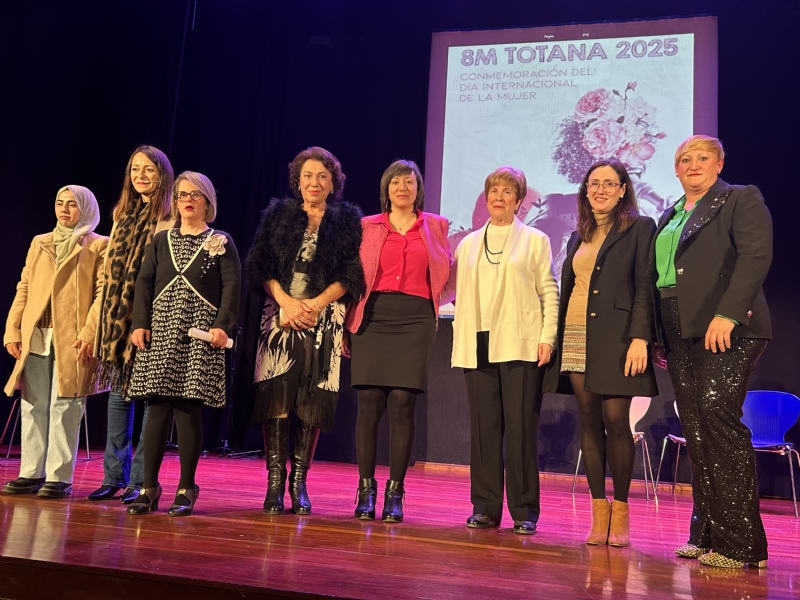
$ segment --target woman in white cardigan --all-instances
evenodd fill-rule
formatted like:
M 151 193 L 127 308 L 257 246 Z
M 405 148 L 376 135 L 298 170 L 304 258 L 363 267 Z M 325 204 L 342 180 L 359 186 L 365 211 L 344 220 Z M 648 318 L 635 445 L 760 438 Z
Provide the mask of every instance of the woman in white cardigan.
M 467 527 L 481 529 L 499 527 L 503 506 L 504 465 L 508 509 L 514 521 L 514 533 L 534 534 L 539 515 L 539 485 L 537 455 L 539 416 L 544 365 L 550 361 L 556 339 L 559 296 L 549 238 L 539 230 L 524 225 L 515 215 L 528 190 L 524 172 L 508 167 L 501 167 L 486 177 L 485 192 L 490 218 L 485 227 L 466 236 L 457 247 L 444 302 L 456 294 L 452 366 L 464 368 L 470 412 L 471 444 L 470 471 L 473 514 L 466 520 Z

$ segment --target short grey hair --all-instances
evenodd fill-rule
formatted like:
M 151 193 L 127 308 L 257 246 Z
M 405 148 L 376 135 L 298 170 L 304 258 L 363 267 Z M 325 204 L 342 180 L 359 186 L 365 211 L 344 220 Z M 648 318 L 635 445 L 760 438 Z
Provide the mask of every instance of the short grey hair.
M 188 171 L 184 171 L 175 179 L 174 186 L 174 191 L 172 201 L 172 212 L 176 220 L 176 224 L 180 224 L 180 214 L 177 207 L 177 203 L 178 185 L 181 181 L 186 180 L 195 186 L 205 197 L 207 202 L 205 216 L 205 223 L 211 223 L 215 220 L 217 212 L 217 200 L 216 191 L 212 183 L 208 177 L 198 172 Z

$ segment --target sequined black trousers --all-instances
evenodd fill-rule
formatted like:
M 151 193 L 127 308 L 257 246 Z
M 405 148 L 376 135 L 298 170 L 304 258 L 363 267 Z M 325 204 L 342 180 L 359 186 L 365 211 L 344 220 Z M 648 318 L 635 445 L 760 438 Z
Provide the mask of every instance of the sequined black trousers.
M 759 501 L 755 471 L 755 457 L 749 429 L 741 422 L 742 409 L 751 375 L 768 341 L 761 339 L 731 338 L 731 348 L 723 352 L 712 353 L 704 348 L 704 339 L 682 339 L 677 297 L 661 298 L 661 316 L 669 348 L 667 356 L 669 372 L 673 385 L 691 467 L 694 506 L 688 543 L 713 550 L 729 558 L 745 562 L 755 562 L 767 559 L 767 542 L 759 510 Z

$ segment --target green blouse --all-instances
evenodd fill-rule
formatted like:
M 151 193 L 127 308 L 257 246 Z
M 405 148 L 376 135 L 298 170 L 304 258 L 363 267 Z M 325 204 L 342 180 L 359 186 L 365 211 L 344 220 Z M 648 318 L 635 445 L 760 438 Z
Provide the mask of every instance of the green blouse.
M 697 205 L 703 198 L 699 199 L 691 210 L 685 210 L 686 197 L 684 195 L 675 206 L 675 214 L 658 235 L 655 244 L 655 259 L 658 276 L 656 284 L 658 289 L 676 286 L 675 256 L 684 225 Z M 716 314 L 715 316 L 727 319 L 738 325 L 738 322 L 724 315 Z
M 675 257 L 683 227 L 694 209 L 685 210 L 686 197 L 684 195 L 675 206 L 675 214 L 658 235 L 655 244 L 655 254 L 658 277 L 656 285 L 658 289 L 676 286 Z

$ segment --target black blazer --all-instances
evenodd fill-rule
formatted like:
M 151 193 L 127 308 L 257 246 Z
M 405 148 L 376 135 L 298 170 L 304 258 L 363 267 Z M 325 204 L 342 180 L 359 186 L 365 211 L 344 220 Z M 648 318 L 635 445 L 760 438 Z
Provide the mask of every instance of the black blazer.
M 771 217 L 758 187 L 731 185 L 719 178 L 695 208 L 683 228 L 675 256 L 676 284 L 682 335 L 683 339 L 704 338 L 709 325 L 716 313 L 735 320 L 740 324 L 732 330 L 731 337 L 772 339 L 770 314 L 762 286 L 771 264 L 773 248 L 773 237 Z M 658 343 L 663 346 L 667 342 L 661 326 L 658 291 L 653 291 L 656 297 L 654 318 L 657 325 Z M 655 260 L 655 236 L 651 245 L 651 277 L 654 290 L 658 275 Z M 657 235 L 675 214 L 674 205 L 664 213 L 659 221 Z
M 590 282 L 587 310 L 586 327 L 587 331 L 585 389 L 596 394 L 627 396 L 656 396 L 658 392 L 652 365 L 649 361 L 645 372 L 632 377 L 624 376 L 624 367 L 631 338 L 641 338 L 651 343 L 654 339 L 652 290 L 649 275 L 649 252 L 656 223 L 649 217 L 641 216 L 622 234 L 613 227 L 600 248 Z M 575 281 L 575 274 L 572 267 L 573 258 L 581 243 L 578 233 L 574 231 L 568 243 L 568 253 L 562 268 L 561 291 L 559 310 L 558 347 L 562 347 L 567 309 Z M 568 378 L 560 375 L 561 353 L 557 351 L 545 379 L 544 392 L 573 393 Z

